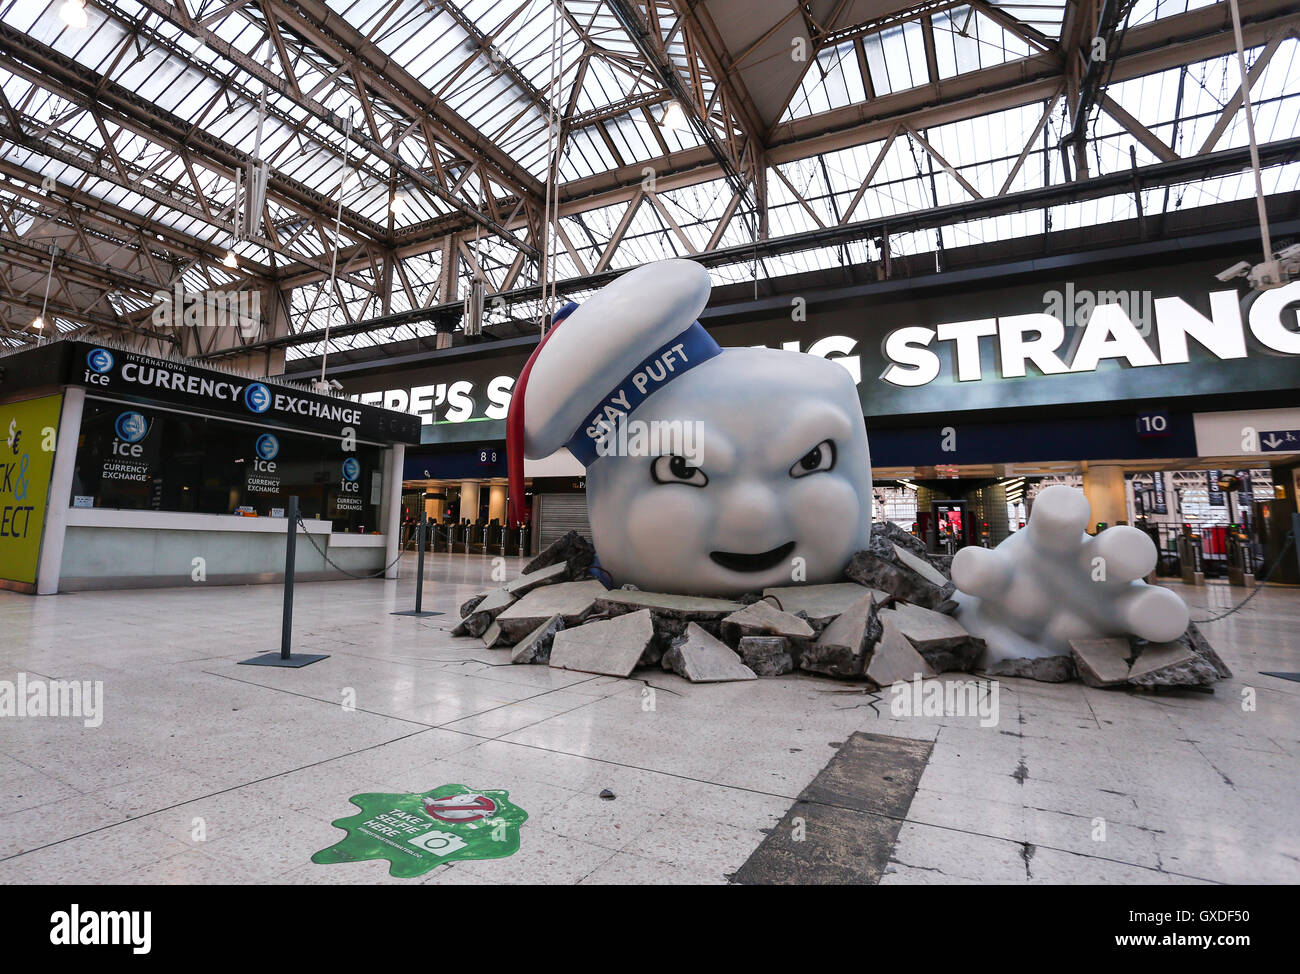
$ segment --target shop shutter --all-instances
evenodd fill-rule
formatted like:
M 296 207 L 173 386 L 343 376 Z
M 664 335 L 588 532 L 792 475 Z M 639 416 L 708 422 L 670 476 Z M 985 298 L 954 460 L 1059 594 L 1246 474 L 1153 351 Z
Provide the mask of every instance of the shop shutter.
M 537 539 L 535 551 L 540 551 L 570 530 L 576 530 L 585 537 L 591 538 L 585 493 L 541 494 L 536 496 L 537 524 Z

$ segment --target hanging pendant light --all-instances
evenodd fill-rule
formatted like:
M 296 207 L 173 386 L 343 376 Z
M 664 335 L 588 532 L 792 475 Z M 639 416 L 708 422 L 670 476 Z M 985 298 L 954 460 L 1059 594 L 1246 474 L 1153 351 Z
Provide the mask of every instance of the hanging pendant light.
M 59 11 L 60 19 L 71 28 L 78 29 L 85 29 L 88 25 L 88 19 L 85 0 L 65 0 Z
M 666 107 L 660 121 L 660 127 L 677 131 L 684 131 L 690 128 L 685 112 L 679 101 L 673 100 Z

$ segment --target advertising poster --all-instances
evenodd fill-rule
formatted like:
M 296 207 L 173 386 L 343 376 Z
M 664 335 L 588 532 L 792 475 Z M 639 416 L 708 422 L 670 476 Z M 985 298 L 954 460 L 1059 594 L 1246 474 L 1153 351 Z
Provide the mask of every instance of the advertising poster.
M 0 406 L 0 523 L 0 579 L 27 584 L 35 584 L 61 408 L 62 395 L 55 395 Z
M 1225 496 L 1218 483 L 1221 472 L 1220 470 L 1211 470 L 1207 472 L 1208 501 L 1210 506 L 1219 507 L 1225 506 Z
M 362 480 L 363 468 L 361 462 L 354 456 L 349 456 L 337 463 L 336 482 L 330 493 L 331 500 L 329 516 L 333 519 L 344 518 L 363 512 Z
M 246 467 L 245 488 L 245 496 L 251 500 L 259 500 L 258 495 L 273 495 L 277 497 L 283 493 L 283 489 L 278 459 L 281 449 L 280 439 L 274 433 L 266 432 L 257 437 L 253 446 L 253 457 Z
M 152 411 L 124 408 L 114 417 L 112 428 L 113 435 L 107 456 L 103 457 L 99 472 L 101 485 L 118 485 L 125 489 L 148 490 L 152 497 L 156 492 L 159 482 L 160 437 L 156 431 L 157 418 Z M 157 503 L 151 503 L 149 507 L 157 509 Z
M 1165 490 L 1165 473 L 1157 471 L 1152 475 L 1154 491 L 1154 504 L 1152 508 L 1152 513 L 1164 515 L 1168 513 Z

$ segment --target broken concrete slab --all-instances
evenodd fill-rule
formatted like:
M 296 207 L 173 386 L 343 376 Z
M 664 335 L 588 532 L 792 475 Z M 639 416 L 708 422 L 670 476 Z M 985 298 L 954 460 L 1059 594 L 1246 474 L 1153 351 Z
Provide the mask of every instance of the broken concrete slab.
M 503 589 L 497 589 L 488 593 L 484 599 L 478 603 L 471 614 L 465 621 L 470 634 L 481 636 L 489 627 L 494 619 L 503 611 L 512 605 L 516 600 L 516 596 Z
M 723 618 L 721 622 L 721 633 L 725 642 L 734 646 L 742 637 L 773 635 L 793 640 L 806 640 L 814 638 L 816 634 L 812 626 L 806 620 L 777 608 L 768 600 L 756 602 Z
M 564 582 L 542 586 L 531 591 L 497 616 L 497 620 L 507 638 L 513 641 L 520 639 L 554 615 L 562 616 L 567 627 L 571 627 L 594 610 L 596 599 L 607 591 L 599 581 L 589 580 Z
M 518 599 L 514 594 L 503 588 L 499 588 L 486 593 L 486 597 L 475 606 L 473 613 L 487 613 L 493 618 L 503 610 L 513 604 Z
M 523 573 L 530 574 L 559 563 L 567 563 L 572 578 L 577 579 L 585 576 L 594 559 L 595 553 L 593 544 L 575 530 L 571 530 L 553 542 L 525 566 Z
M 516 597 L 503 589 L 494 589 L 475 602 L 471 611 L 452 631 L 452 635 L 461 635 L 482 636 L 497 615 L 516 601 Z
M 945 578 L 951 578 L 951 562 L 953 556 L 943 552 L 929 552 L 923 540 L 891 522 L 877 522 L 872 525 L 871 540 L 879 538 L 884 539 L 907 551 L 926 562 Z
M 941 575 L 947 579 L 951 579 L 951 565 L 954 556 L 946 553 L 931 553 L 927 552 L 923 556 L 926 561 Z
M 909 550 L 919 557 L 926 558 L 926 546 L 924 541 L 894 523 L 887 521 L 883 522 L 873 522 L 871 526 L 871 537 L 885 539 L 892 543 Z
M 895 554 L 899 561 L 933 584 L 941 587 L 950 584 L 950 578 L 941 572 L 929 561 L 896 544 L 893 546 Z
M 1186 643 L 1189 649 L 1212 666 L 1220 679 L 1232 679 L 1232 672 L 1209 643 L 1194 622 L 1189 622 L 1187 630 L 1177 641 Z
M 486 648 L 490 649 L 499 648 L 504 648 L 508 646 L 508 642 L 503 635 L 499 624 L 493 621 L 482 634 L 481 638 Z
M 1071 655 L 1079 678 L 1087 685 L 1093 687 L 1108 687 L 1125 683 L 1129 676 L 1129 658 L 1134 654 L 1129 640 L 1123 636 L 1110 638 L 1070 640 Z
M 879 589 L 900 600 L 933 609 L 947 601 L 955 590 L 955 586 L 924 559 L 885 539 L 873 539 L 871 547 L 855 554 L 845 571 L 846 578 L 866 586 Z
M 1217 673 L 1212 665 L 1192 651 L 1185 642 L 1175 641 L 1166 643 L 1148 643 L 1143 646 L 1129 671 L 1127 683 L 1134 686 L 1203 686 L 1212 684 L 1217 678 Z
M 689 622 L 696 622 L 712 635 L 719 636 L 720 619 L 742 608 L 740 604 L 729 600 L 647 592 L 631 589 L 617 589 L 604 592 L 596 602 L 596 612 L 615 616 L 644 609 L 650 610 L 657 637 L 643 659 L 641 665 L 655 665 L 669 649 L 673 641 L 683 635 Z
M 658 613 L 687 621 L 698 621 L 718 620 L 742 608 L 740 604 L 730 600 L 648 592 L 632 589 L 603 590 L 598 600 L 597 608 L 602 611 L 627 612 L 648 608 Z
M 974 672 L 987 653 L 987 642 L 982 638 L 971 636 L 966 640 L 954 647 L 930 651 L 931 650 L 920 651 L 922 655 L 937 673 L 952 672 Z
M 990 665 L 985 672 L 990 676 L 1017 677 L 1052 683 L 1066 682 L 1076 678 L 1076 669 L 1073 659 L 1065 654 L 1035 658 L 1022 658 L 1002 660 Z
M 774 598 L 776 607 L 790 614 L 803 614 L 816 631 L 820 632 L 836 618 L 862 599 L 864 592 L 863 586 L 854 581 L 815 585 L 774 587 L 763 589 L 763 596 Z M 877 603 L 883 602 L 887 596 L 882 590 L 869 588 L 865 591 L 875 596 Z
M 937 675 L 925 659 L 902 633 L 893 620 L 883 618 L 883 611 L 880 618 L 881 634 L 876 641 L 864 670 L 864 675 L 879 687 L 883 688 L 899 681 L 910 681 L 918 676 L 931 679 Z
M 986 649 L 985 642 L 972 636 L 952 617 L 930 609 L 904 603 L 896 603 L 879 611 L 882 623 L 887 619 L 893 623 L 927 662 L 935 672 L 971 671 Z
M 536 571 L 523 573 L 517 578 L 507 583 L 503 589 L 517 597 L 521 597 L 534 589 L 543 585 L 553 584 L 569 580 L 569 565 L 563 561 L 553 565 L 542 568 Z
M 794 660 L 791 654 L 789 641 L 779 636 L 745 636 L 738 641 L 738 652 L 743 662 L 758 676 L 776 676 L 791 672 L 794 668 Z
M 861 675 L 871 647 L 880 636 L 880 625 L 875 606 L 874 595 L 867 593 L 830 623 L 813 644 L 804 648 L 799 661 L 802 669 L 850 679 Z
M 909 640 L 920 653 L 928 649 L 937 650 L 956 646 L 969 639 L 970 635 L 966 629 L 952 617 L 924 607 L 903 603 L 895 603 L 889 607 L 881 610 L 882 621 L 888 617 Z
M 487 597 L 487 593 L 482 593 L 471 598 L 461 605 L 459 613 L 461 619 L 468 617 L 477 606 Z
M 555 635 L 566 626 L 561 615 L 554 615 L 518 642 L 512 649 L 511 662 L 517 664 L 546 664 L 549 659 Z
M 474 620 L 472 614 L 462 619 L 450 631 L 450 635 L 455 636 L 480 636 L 487 626 L 484 624 L 475 626 L 477 631 L 471 631 L 471 626 L 475 624 L 478 620 Z
M 552 667 L 623 677 L 630 675 L 654 638 L 654 629 L 649 610 L 644 609 L 607 620 L 592 622 L 573 628 L 564 628 L 554 634 L 549 662 Z
M 729 647 L 694 623 L 688 623 L 684 635 L 676 641 L 664 656 L 661 665 L 694 683 L 724 682 L 756 679 L 756 675 Z

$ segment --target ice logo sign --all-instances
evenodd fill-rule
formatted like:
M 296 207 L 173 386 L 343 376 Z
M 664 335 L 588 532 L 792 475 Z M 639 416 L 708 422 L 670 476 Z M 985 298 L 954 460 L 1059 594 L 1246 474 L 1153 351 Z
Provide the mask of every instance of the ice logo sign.
M 268 461 L 274 460 L 277 456 L 280 448 L 278 438 L 271 434 L 267 433 L 261 435 L 256 442 L 255 446 L 256 454 L 261 460 Z
M 349 458 L 342 463 L 342 471 L 344 479 L 349 482 L 355 482 L 358 478 L 360 474 L 360 462 L 354 458 Z
M 101 348 L 97 348 L 88 353 L 87 359 L 87 366 L 95 373 L 102 374 L 111 370 L 114 364 L 114 357 L 108 350 Z
M 118 438 L 128 444 L 136 444 L 145 437 L 148 431 L 147 421 L 141 413 L 131 411 L 120 414 L 115 423 L 115 431 Z
M 254 382 L 249 385 L 244 394 L 245 404 L 252 412 L 260 414 L 265 412 L 270 408 L 272 401 L 272 394 L 266 385 Z

